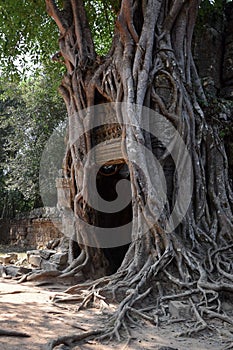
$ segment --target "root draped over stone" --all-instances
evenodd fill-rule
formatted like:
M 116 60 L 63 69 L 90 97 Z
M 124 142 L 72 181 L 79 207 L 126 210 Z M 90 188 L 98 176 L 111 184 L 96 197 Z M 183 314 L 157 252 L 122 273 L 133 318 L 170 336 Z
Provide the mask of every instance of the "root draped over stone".
M 122 148 L 130 174 L 132 197 L 132 241 L 119 269 L 112 275 L 106 276 L 108 262 L 101 247 L 90 247 L 81 243 L 79 253 L 59 278 L 65 278 L 83 273 L 89 280 L 67 289 L 68 298 L 61 297 L 60 302 L 79 301 L 79 309 L 98 302 L 104 308 L 112 301 L 119 304 L 104 330 L 84 333 L 73 338 L 61 338 L 50 345 L 51 350 L 56 344 L 69 344 L 97 334 L 100 340 L 115 338 L 120 340 L 122 335 L 130 338 L 129 324 L 141 318 L 158 325 L 164 316 L 168 316 L 168 302 L 173 299 L 186 301 L 191 307 L 195 324 L 187 333 L 192 334 L 209 327 L 209 319 L 214 317 L 232 325 L 230 315 L 226 315 L 222 305 L 224 296 L 233 293 L 233 241 L 233 195 L 228 176 L 228 161 L 223 142 L 219 135 L 219 126 L 206 118 L 205 107 L 208 103 L 198 77 L 191 50 L 191 41 L 199 5 L 199 1 L 175 0 L 169 3 L 165 0 L 157 1 L 122 0 L 118 15 L 111 49 L 107 57 L 97 57 L 83 2 L 72 0 L 66 2 L 67 6 L 61 11 L 53 0 L 46 0 L 48 12 L 56 22 L 61 34 L 59 39 L 60 51 L 67 69 L 60 90 L 67 106 L 71 128 L 73 123 L 82 131 L 84 127 L 83 110 L 92 106 L 109 102 L 121 102 L 127 105 L 127 113 L 131 118 L 132 125 L 124 123 L 122 111 L 116 108 L 116 117 L 121 130 Z M 175 138 L 166 134 L 169 140 L 167 149 L 142 129 L 143 107 L 156 111 L 178 131 L 188 150 L 192 162 L 193 187 L 192 200 L 185 216 L 177 227 L 169 233 L 166 227 L 175 205 L 179 189 L 178 170 L 183 169 L 187 158 L 182 152 L 178 152 L 175 166 L 171 159 L 171 152 L 177 145 Z M 64 177 L 70 184 L 70 205 L 75 217 L 83 218 L 74 222 L 74 236 L 85 242 L 85 227 L 80 224 L 82 220 L 94 225 L 98 223 L 98 213 L 84 201 L 84 195 L 88 189 L 87 182 L 89 168 L 85 166 L 84 158 L 92 148 L 95 131 L 83 134 L 78 146 L 68 143 L 64 163 Z M 149 161 L 143 153 L 137 154 L 142 171 L 127 158 L 133 147 L 133 140 L 153 151 L 165 173 L 171 192 L 159 219 L 156 218 L 159 200 L 155 186 L 145 183 L 151 174 Z M 139 219 L 141 213 L 150 230 L 142 235 Z M 177 216 L 181 217 L 182 203 L 178 203 Z M 134 105 L 139 106 L 136 113 L 131 113 Z M 59 303 L 59 297 L 54 302 Z

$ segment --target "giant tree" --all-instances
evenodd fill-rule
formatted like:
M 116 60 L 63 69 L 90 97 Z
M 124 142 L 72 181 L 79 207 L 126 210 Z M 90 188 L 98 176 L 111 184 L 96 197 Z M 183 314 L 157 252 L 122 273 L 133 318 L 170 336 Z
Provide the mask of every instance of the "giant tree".
M 111 48 L 105 56 L 97 55 L 86 10 L 90 2 L 79 0 L 65 0 L 62 4 L 53 0 L 46 0 L 48 14 L 55 20 L 60 32 L 59 41 L 60 50 L 53 58 L 65 64 L 67 70 L 61 83 L 60 91 L 65 101 L 69 117 L 69 128 L 62 183 L 68 189 L 69 205 L 63 213 L 74 213 L 71 232 L 72 262 L 60 277 L 79 274 L 80 280 L 86 276 L 90 278 L 100 277 L 92 282 L 83 282 L 71 288 L 66 292 L 80 294 L 80 300 L 85 304 L 104 295 L 107 301 L 113 297 L 119 302 L 119 307 L 102 336 L 119 336 L 121 330 L 127 330 L 127 325 L 135 314 L 153 320 L 138 309 L 140 304 L 151 296 L 157 299 L 157 312 L 163 312 L 165 303 L 174 298 L 188 299 L 200 324 L 194 331 L 204 329 L 207 325 L 203 316 L 218 317 L 232 324 L 229 317 L 221 313 L 221 297 L 233 291 L 232 258 L 232 190 L 229 185 L 227 156 L 216 126 L 209 123 L 205 116 L 204 107 L 207 103 L 192 55 L 192 38 L 200 1 L 180 0 L 128 0 L 104 2 L 116 16 Z M 115 248 L 103 246 L 95 236 L 95 244 L 86 245 L 88 233 L 84 222 L 94 226 L 111 227 L 108 221 L 121 220 L 117 217 L 101 213 L 89 206 L 88 200 L 93 189 L 93 183 L 88 180 L 93 164 L 87 160 L 92 147 L 98 145 L 99 140 L 121 140 L 121 156 L 116 159 L 108 159 L 98 169 L 96 182 L 103 198 L 110 201 L 115 199 L 115 191 L 110 195 L 110 189 L 120 178 L 130 179 L 131 202 L 127 208 L 127 219 L 122 224 L 131 220 L 130 233 L 131 241 L 120 248 L 125 252 L 112 269 L 111 263 Z M 94 123 L 95 115 L 91 106 L 108 104 L 114 117 L 107 126 L 102 118 L 103 126 Z M 191 201 L 185 216 L 181 215 L 183 202 L 178 194 L 192 183 Z M 159 169 L 164 171 L 167 190 L 165 201 L 157 187 L 160 174 Z M 157 159 L 157 170 L 152 167 L 146 149 L 151 150 Z M 141 145 L 137 163 L 133 155 L 136 143 Z M 150 127 L 163 132 L 163 138 L 151 131 Z M 89 293 L 82 296 L 81 291 L 89 287 Z M 179 184 L 185 176 L 191 180 Z M 69 218 L 64 214 L 65 226 Z M 81 134 L 73 135 L 82 129 Z M 178 132 L 181 138 L 177 143 Z
M 61 7 L 55 1 L 46 0 L 47 10 L 56 22 L 60 32 L 59 42 L 60 50 L 56 57 L 65 64 L 67 70 L 60 87 L 69 114 L 69 136 L 64 164 L 63 181 L 70 186 L 70 206 L 75 215 L 73 230 L 79 244 L 73 261 L 63 276 L 84 272 L 89 277 L 96 276 L 96 269 L 107 275 L 108 255 L 97 239 L 96 247 L 85 245 L 85 225 L 80 225 L 80 217 L 93 225 L 104 224 L 105 217 L 87 203 L 92 189 L 88 180 L 91 164 L 87 162 L 85 157 L 98 142 L 98 137 L 107 140 L 110 133 L 110 138 L 121 138 L 121 149 L 131 185 L 132 240 L 115 272 L 85 285 L 90 288 L 89 301 L 97 290 L 109 298 L 112 294 L 120 303 L 113 322 L 107 331 L 109 335 L 118 335 L 121 328 L 126 328 L 139 303 L 150 294 L 157 298 L 159 310 L 165 301 L 174 298 L 188 298 L 203 329 L 207 326 L 201 316 L 223 317 L 220 313 L 222 292 L 233 292 L 232 257 L 232 192 L 228 179 L 228 165 L 223 143 L 218 136 L 218 128 L 207 122 L 203 108 L 207 102 L 192 55 L 192 38 L 200 1 L 178 0 L 151 0 L 147 1 L 125 0 L 113 5 L 116 12 L 115 28 L 110 51 L 100 58 L 96 53 L 85 7 L 86 2 L 79 0 L 66 0 Z M 131 156 L 134 150 L 134 141 L 152 150 L 164 172 L 169 197 L 158 217 L 160 199 L 156 180 L 147 181 L 153 171 L 144 147 L 137 156 L 141 165 L 140 169 Z M 168 229 L 169 218 L 176 205 L 180 185 L 178 172 L 187 171 L 186 177 L 193 177 L 193 186 L 191 202 L 184 218 L 172 229 Z M 96 114 L 89 112 L 92 105 L 117 102 L 113 108 L 116 119 L 107 129 L 95 124 L 74 143 L 72 130 L 86 130 L 85 118 L 91 123 Z M 167 132 L 165 145 L 147 129 L 143 121 L 146 117 L 145 108 L 156 112 L 161 117 L 153 119 L 152 124 L 169 129 L 170 124 L 181 136 L 188 151 L 172 159 L 173 148 L 177 147 L 176 134 Z M 96 176 L 116 175 L 122 165 L 108 159 Z M 79 293 L 86 283 L 69 288 L 69 293 Z M 143 231 L 139 218 L 143 212 L 143 225 L 148 223 L 148 232 Z M 231 323 L 230 319 L 224 316 L 224 320 Z M 176 208 L 176 216 L 182 208 Z

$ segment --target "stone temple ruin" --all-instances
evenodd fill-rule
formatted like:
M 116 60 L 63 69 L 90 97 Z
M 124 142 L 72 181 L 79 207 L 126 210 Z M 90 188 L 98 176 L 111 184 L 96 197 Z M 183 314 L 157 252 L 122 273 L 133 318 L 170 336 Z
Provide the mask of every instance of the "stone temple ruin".
M 11 220 L 0 220 L 0 227 L 1 232 L 0 241 L 2 252 L 6 244 L 11 251 L 0 257 L 0 273 L 7 275 L 7 269 L 11 268 L 11 275 L 20 274 L 19 266 L 15 271 L 13 266 L 21 265 L 21 269 L 42 269 L 50 271 L 60 271 L 66 268 L 69 262 L 69 253 L 68 249 L 70 233 L 63 230 L 72 230 L 72 221 L 69 221 L 69 216 L 64 217 L 62 222 L 59 212 L 53 208 L 48 209 L 44 208 L 35 210 L 27 215 Z M 200 32 L 196 32 L 194 39 L 193 50 L 197 68 L 205 89 L 213 97 L 219 97 L 233 101 L 233 3 L 229 2 L 226 7 L 225 18 L 219 19 L 210 18 Z M 114 188 L 117 181 L 122 178 L 129 178 L 129 173 L 121 148 L 121 134 L 116 122 L 104 128 L 96 128 L 94 144 L 99 146 L 95 155 L 96 164 L 101 165 L 97 177 L 97 185 L 100 195 L 106 200 L 113 201 L 115 194 Z M 130 222 L 132 216 L 131 204 L 125 209 L 124 213 L 99 215 L 98 219 L 101 226 L 109 227 Z M 69 180 L 60 177 L 56 182 L 58 198 L 58 206 L 65 208 L 72 208 L 72 199 Z M 113 271 L 117 269 L 125 253 L 126 246 L 119 257 L 118 248 L 106 249 L 105 254 L 112 261 Z M 233 145 L 232 140 L 227 140 L 227 151 L 229 155 L 229 168 L 233 170 Z M 17 254 L 19 250 L 27 252 L 22 262 Z M 224 120 L 233 119 L 227 113 L 220 116 Z

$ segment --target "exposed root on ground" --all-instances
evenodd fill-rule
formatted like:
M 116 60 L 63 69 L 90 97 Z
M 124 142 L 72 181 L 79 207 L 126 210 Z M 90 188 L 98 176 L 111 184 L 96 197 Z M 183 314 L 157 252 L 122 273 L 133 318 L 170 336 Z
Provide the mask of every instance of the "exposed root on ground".
M 60 271 L 43 271 L 39 270 L 38 272 L 31 273 L 31 272 L 22 276 L 18 281 L 18 283 L 22 283 L 27 281 L 34 282 L 41 281 L 50 280 L 51 283 L 51 279 L 54 278 L 55 278 L 62 274 L 61 273 Z
M 92 164 L 84 161 L 94 145 L 99 143 L 94 129 L 86 131 L 77 144 L 73 144 L 74 135 L 70 131 L 64 163 L 64 178 L 70 185 L 70 197 L 66 204 L 74 212 L 75 222 L 73 228 L 76 241 L 81 242 L 79 255 L 59 277 L 61 281 L 80 273 L 96 280 L 78 284 L 66 290 L 70 297 L 58 296 L 53 300 L 57 304 L 71 302 L 79 302 L 79 308 L 87 307 L 93 303 L 107 307 L 111 302 L 119 305 L 112 315 L 104 330 L 98 333 L 99 340 L 130 338 L 129 324 L 147 320 L 158 326 L 169 317 L 169 304 L 174 300 L 181 300 L 189 310 L 189 317 L 195 325 L 185 333 L 188 335 L 210 329 L 209 319 L 213 317 L 232 325 L 230 315 L 225 314 L 223 305 L 224 293 L 233 293 L 233 252 L 232 241 L 233 224 L 232 220 L 233 196 L 228 176 L 228 162 L 223 140 L 219 136 L 220 129 L 204 111 L 204 105 L 207 101 L 196 70 L 191 50 L 191 41 L 199 5 L 197 1 L 134 1 L 122 0 L 110 54 L 97 62 L 91 40 L 83 40 L 90 31 L 77 14 L 78 7 L 68 6 L 61 12 L 52 0 L 47 0 L 50 15 L 54 18 L 62 34 L 59 40 L 61 51 L 68 71 L 63 80 L 60 88 L 69 112 L 69 125 L 75 125 L 77 130 L 86 130 L 84 111 L 88 107 L 113 102 L 123 102 L 124 108 L 116 106 L 110 110 L 120 129 L 123 157 L 128 166 L 132 193 L 132 241 L 120 268 L 111 276 L 97 278 L 106 274 L 106 260 L 101 249 L 84 246 L 89 233 L 83 222 L 97 227 L 99 213 L 89 206 L 84 194 L 93 189 L 88 184 L 88 173 Z M 144 147 L 151 151 L 163 170 L 171 192 L 160 211 L 161 194 L 158 190 L 162 178 L 151 171 L 150 157 L 145 156 Z M 163 135 L 146 132 L 144 106 L 158 113 L 146 122 L 157 127 Z M 59 342 L 72 343 L 95 335 L 91 332 L 71 338 L 60 338 Z M 76 19 L 76 26 L 63 27 L 67 23 L 66 14 Z M 183 207 L 193 176 L 193 185 L 190 189 L 190 201 L 185 211 Z M 85 14 L 84 2 L 78 1 L 80 13 Z M 186 147 L 182 148 L 175 131 L 181 136 Z M 135 152 L 134 143 L 140 144 L 140 151 Z M 42 276 L 36 275 L 27 278 L 38 280 Z M 182 183 L 183 177 L 189 181 Z M 102 142 L 107 138 L 103 134 Z M 64 213 L 64 224 L 67 218 Z
M 21 332 L 10 330 L 0 329 L 0 336 L 5 336 L 20 337 L 32 337 L 29 334 Z
M 100 330 L 92 330 L 94 331 L 90 331 L 79 334 L 75 334 L 70 336 L 63 336 L 51 341 L 47 346 L 47 350 L 51 350 L 55 347 L 61 344 L 62 344 L 66 345 L 70 347 L 74 346 L 74 343 L 79 341 L 93 337 L 97 335 L 102 331 Z
M 88 332 L 69 338 L 63 337 L 59 338 L 59 344 L 74 344 L 79 341 L 83 341 L 93 335 L 98 342 L 113 340 L 121 341 L 125 339 L 129 343 L 131 339 L 130 325 L 137 325 L 144 321 L 149 322 L 157 327 L 163 322 L 179 322 L 186 321 L 188 316 L 175 318 L 169 312 L 169 303 L 174 300 L 182 301 L 188 308 L 189 320 L 193 325 L 177 336 L 190 336 L 206 329 L 213 331 L 210 320 L 214 318 L 233 326 L 232 315 L 227 315 L 222 307 L 222 292 L 232 293 L 233 288 L 231 277 L 219 274 L 219 270 L 215 269 L 213 274 L 205 272 L 196 255 L 187 250 L 182 249 L 182 257 L 183 265 L 175 268 L 178 257 L 174 249 L 165 251 L 163 255 L 157 260 L 147 262 L 138 272 L 134 264 L 134 275 L 130 273 L 131 266 L 127 273 L 125 269 L 119 269 L 116 274 L 70 287 L 64 293 L 56 295 L 53 300 L 54 304 L 78 302 L 77 311 L 88 306 L 96 305 L 109 315 L 108 321 L 103 330 Z M 228 257 L 232 254 L 231 247 L 227 250 L 222 247 L 221 251 L 228 252 Z M 117 308 L 113 311 L 109 304 L 118 302 Z M 49 349 L 53 349 L 58 343 L 51 343 Z M 183 279 L 184 271 L 189 278 Z M 181 259 L 181 252 L 179 251 L 179 259 Z M 212 256 L 216 258 L 216 251 Z M 167 320 L 170 315 L 170 321 Z
M 222 349 L 224 350 L 232 350 L 233 348 L 233 342 L 230 342 L 227 346 Z

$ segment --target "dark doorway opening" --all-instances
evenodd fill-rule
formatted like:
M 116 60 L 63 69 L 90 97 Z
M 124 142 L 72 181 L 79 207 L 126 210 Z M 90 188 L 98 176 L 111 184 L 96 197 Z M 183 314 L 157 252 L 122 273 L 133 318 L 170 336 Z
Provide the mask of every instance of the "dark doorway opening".
M 116 190 L 116 186 L 119 181 L 123 179 L 129 180 L 125 182 L 128 187 L 126 193 L 129 193 L 130 183 L 130 179 L 129 170 L 127 164 L 123 163 L 113 164 L 108 163 L 101 167 L 97 175 L 97 189 L 100 196 L 105 200 L 110 202 L 116 200 L 118 195 Z M 129 224 L 130 236 L 131 234 L 132 224 L 132 204 L 131 199 L 128 204 L 121 210 L 117 212 L 111 213 L 106 213 L 98 212 L 98 226 L 106 228 L 117 228 L 121 229 L 121 225 L 122 226 Z M 120 246 L 107 248 L 103 248 L 103 252 L 109 263 L 109 267 L 107 273 L 111 274 L 117 271 L 121 264 L 124 258 L 130 244 L 126 244 Z M 130 193 L 131 195 L 131 188 Z

